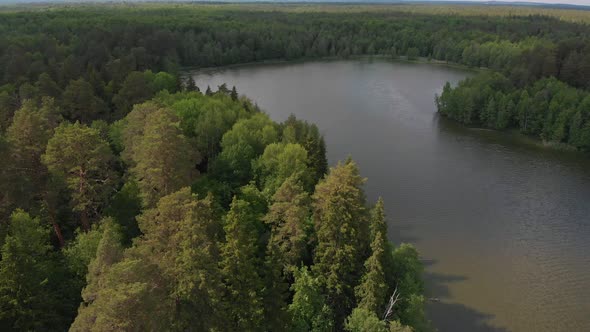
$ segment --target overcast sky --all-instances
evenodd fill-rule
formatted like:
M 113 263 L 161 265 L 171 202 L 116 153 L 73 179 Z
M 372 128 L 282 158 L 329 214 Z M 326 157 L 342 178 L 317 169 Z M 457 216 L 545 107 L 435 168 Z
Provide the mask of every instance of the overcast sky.
M 589 5 L 590 7 L 590 0 L 515 0 L 513 1 L 508 1 L 511 2 L 530 2 L 535 3 L 560 4 L 566 4 L 585 5 Z M 463 0 L 466 1 L 475 2 L 479 0 Z M 499 1 L 496 2 L 505 2 L 501 0 Z M 446 0 L 441 0 L 444 1 Z M 453 0 L 448 0 L 451 1 Z

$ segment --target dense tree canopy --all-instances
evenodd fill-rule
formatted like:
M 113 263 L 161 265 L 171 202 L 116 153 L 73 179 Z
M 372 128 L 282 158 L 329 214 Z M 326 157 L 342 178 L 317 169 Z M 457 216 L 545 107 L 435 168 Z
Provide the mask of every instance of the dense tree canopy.
M 490 69 L 453 87 L 446 85 L 436 100 L 440 113 L 463 123 L 499 129 L 518 128 L 524 133 L 590 151 L 590 40 L 589 26 L 541 15 L 458 15 L 421 11 L 329 9 L 302 13 L 289 7 L 252 7 L 143 4 L 139 5 L 18 7 L 0 11 L 0 179 L 0 325 L 4 330 L 143 331 L 269 331 L 428 331 L 424 310 L 422 267 L 417 250 L 408 244 L 390 244 L 382 199 L 372 207 L 366 202 L 360 170 L 351 159 L 328 170 L 325 141 L 318 127 L 292 116 L 277 124 L 235 89 L 223 84 L 218 87 L 196 87 L 193 78 L 184 78 L 179 69 L 186 66 L 206 67 L 254 61 L 364 55 L 431 59 Z

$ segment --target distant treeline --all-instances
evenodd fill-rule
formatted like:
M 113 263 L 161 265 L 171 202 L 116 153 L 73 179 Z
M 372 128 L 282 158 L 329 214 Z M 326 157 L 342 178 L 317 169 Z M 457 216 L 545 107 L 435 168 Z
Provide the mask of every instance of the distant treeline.
M 184 66 L 208 67 L 273 59 L 290 59 L 377 54 L 395 57 L 402 55 L 412 58 L 420 56 L 478 67 L 487 67 L 502 72 L 519 88 L 531 84 L 540 78 L 552 76 L 574 87 L 585 89 L 590 86 L 590 27 L 541 16 L 454 16 L 387 11 L 381 12 L 299 12 L 239 9 L 235 6 L 169 6 L 56 7 L 44 10 L 5 12 L 0 14 L 0 127 L 5 129 L 12 114 L 26 99 L 39 99 L 43 96 L 53 96 L 59 105 L 72 110 L 67 119 L 90 121 L 107 115 L 109 119 L 120 119 L 135 102 L 146 101 L 154 90 L 153 76 L 137 73 L 146 71 L 176 73 Z M 75 113 L 84 108 L 84 115 Z

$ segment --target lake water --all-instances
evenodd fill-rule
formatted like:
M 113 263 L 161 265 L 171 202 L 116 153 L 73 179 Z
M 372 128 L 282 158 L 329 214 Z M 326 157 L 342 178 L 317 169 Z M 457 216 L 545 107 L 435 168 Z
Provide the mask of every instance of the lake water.
M 386 203 L 392 241 L 414 243 L 420 251 L 425 263 L 428 296 L 439 298 L 441 302 L 430 302 L 427 307 L 429 317 L 440 332 L 471 331 L 590 331 L 590 160 L 579 154 L 547 150 L 502 133 L 464 128 L 439 117 L 435 112 L 434 97 L 447 80 L 454 84 L 472 73 L 439 65 L 402 63 L 383 60 L 338 61 L 248 66 L 193 73 L 198 86 L 204 91 L 207 85 L 215 87 L 225 82 L 253 100 L 275 120 L 283 121 L 291 114 L 317 124 L 326 139 L 330 165 L 352 154 L 368 181 L 366 187 L 368 198 L 373 201 L 381 195 Z

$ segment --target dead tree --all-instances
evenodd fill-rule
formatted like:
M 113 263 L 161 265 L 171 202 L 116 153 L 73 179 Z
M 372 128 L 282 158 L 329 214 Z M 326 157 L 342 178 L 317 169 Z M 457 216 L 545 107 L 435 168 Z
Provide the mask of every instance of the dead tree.
M 402 295 L 398 292 L 397 287 L 396 287 L 391 297 L 390 298 L 383 317 L 383 321 L 387 322 L 389 317 L 393 314 L 395 304 L 400 300 L 400 295 Z

